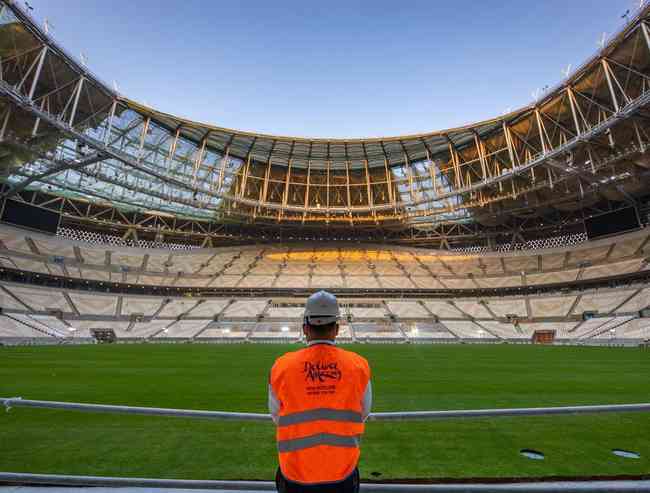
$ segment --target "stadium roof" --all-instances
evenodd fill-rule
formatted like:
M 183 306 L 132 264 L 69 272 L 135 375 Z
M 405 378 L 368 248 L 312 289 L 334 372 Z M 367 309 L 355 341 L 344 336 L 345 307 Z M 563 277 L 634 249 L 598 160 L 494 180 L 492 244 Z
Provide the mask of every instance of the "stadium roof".
M 236 223 L 255 237 L 255 228 L 327 231 L 350 238 L 359 236 L 351 228 L 380 236 L 399 230 L 400 241 L 434 231 L 439 245 L 449 246 L 451 230 L 461 237 L 470 231 L 473 239 L 501 234 L 526 237 L 547 236 L 550 229 L 576 233 L 585 217 L 624 206 L 642 208 L 649 189 L 647 111 L 650 100 L 650 6 L 643 9 L 592 58 L 532 104 L 503 116 L 453 129 L 408 136 L 358 139 L 323 139 L 268 135 L 217 127 L 169 115 L 118 95 L 48 36 L 15 3 L 0 1 L 0 56 L 4 62 L 0 82 L 1 162 L 8 186 L 4 196 L 33 201 L 29 191 L 52 196 L 74 220 L 100 227 L 92 213 L 78 213 L 85 208 L 115 209 L 108 224 L 122 228 L 124 212 L 154 217 L 155 229 L 179 233 L 171 220 L 193 221 L 192 231 L 210 232 Z M 142 217 L 130 220 L 129 228 L 137 227 Z

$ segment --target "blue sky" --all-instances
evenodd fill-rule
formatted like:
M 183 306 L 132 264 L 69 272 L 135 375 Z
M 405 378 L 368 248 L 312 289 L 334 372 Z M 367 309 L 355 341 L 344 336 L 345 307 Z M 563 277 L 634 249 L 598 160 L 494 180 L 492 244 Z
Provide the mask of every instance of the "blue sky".
M 631 0 L 490 0 L 420 1 L 372 0 L 282 1 L 152 0 L 28 0 L 38 21 L 47 18 L 57 39 L 72 55 L 84 54 L 89 67 L 107 82 L 117 81 L 121 93 L 164 111 L 226 127 L 287 135 L 334 137 L 384 136 L 438 130 L 495 116 L 528 103 L 536 89 L 559 82 L 568 64 L 578 65 L 595 52 L 602 33 L 615 31 L 622 23 L 621 14 L 639 4 Z

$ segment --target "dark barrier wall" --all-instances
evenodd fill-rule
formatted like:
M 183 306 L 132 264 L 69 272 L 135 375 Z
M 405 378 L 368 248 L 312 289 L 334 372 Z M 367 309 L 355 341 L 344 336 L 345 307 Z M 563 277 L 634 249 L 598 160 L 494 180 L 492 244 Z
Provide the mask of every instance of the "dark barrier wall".
M 0 219 L 4 222 L 53 234 L 57 231 L 59 219 L 59 214 L 55 212 L 24 203 L 11 200 L 6 200 L 2 215 Z
M 616 211 L 592 217 L 585 220 L 586 231 L 589 239 L 612 235 L 627 231 L 636 229 L 640 227 L 639 221 L 635 209 L 630 207 Z

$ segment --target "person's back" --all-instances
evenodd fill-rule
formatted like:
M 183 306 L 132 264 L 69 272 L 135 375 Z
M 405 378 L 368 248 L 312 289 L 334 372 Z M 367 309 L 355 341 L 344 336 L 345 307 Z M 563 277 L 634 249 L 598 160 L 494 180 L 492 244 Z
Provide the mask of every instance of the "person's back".
M 277 359 L 271 371 L 269 386 L 269 406 L 277 427 L 277 442 L 280 466 L 276 477 L 279 492 L 310 491 L 358 491 L 359 440 L 364 430 L 364 422 L 369 412 L 371 402 L 370 368 L 366 360 L 355 353 L 336 347 L 333 342 L 338 330 L 338 306 L 334 297 L 329 293 L 319 292 L 312 296 L 307 304 L 304 330 L 309 344 L 307 348 L 285 354 Z

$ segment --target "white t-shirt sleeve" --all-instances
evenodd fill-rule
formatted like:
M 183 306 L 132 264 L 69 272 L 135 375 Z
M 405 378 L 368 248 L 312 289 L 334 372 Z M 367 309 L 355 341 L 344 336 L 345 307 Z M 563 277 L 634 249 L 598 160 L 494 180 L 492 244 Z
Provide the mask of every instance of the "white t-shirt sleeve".
M 372 405 L 372 390 L 371 381 L 369 381 L 364 392 L 363 398 L 361 403 L 362 407 L 362 412 L 363 420 L 365 421 L 370 413 Z
M 280 406 L 281 404 L 277 398 L 275 394 L 271 385 L 269 383 L 268 388 L 268 408 L 271 415 L 274 423 L 277 425 L 279 417 Z

